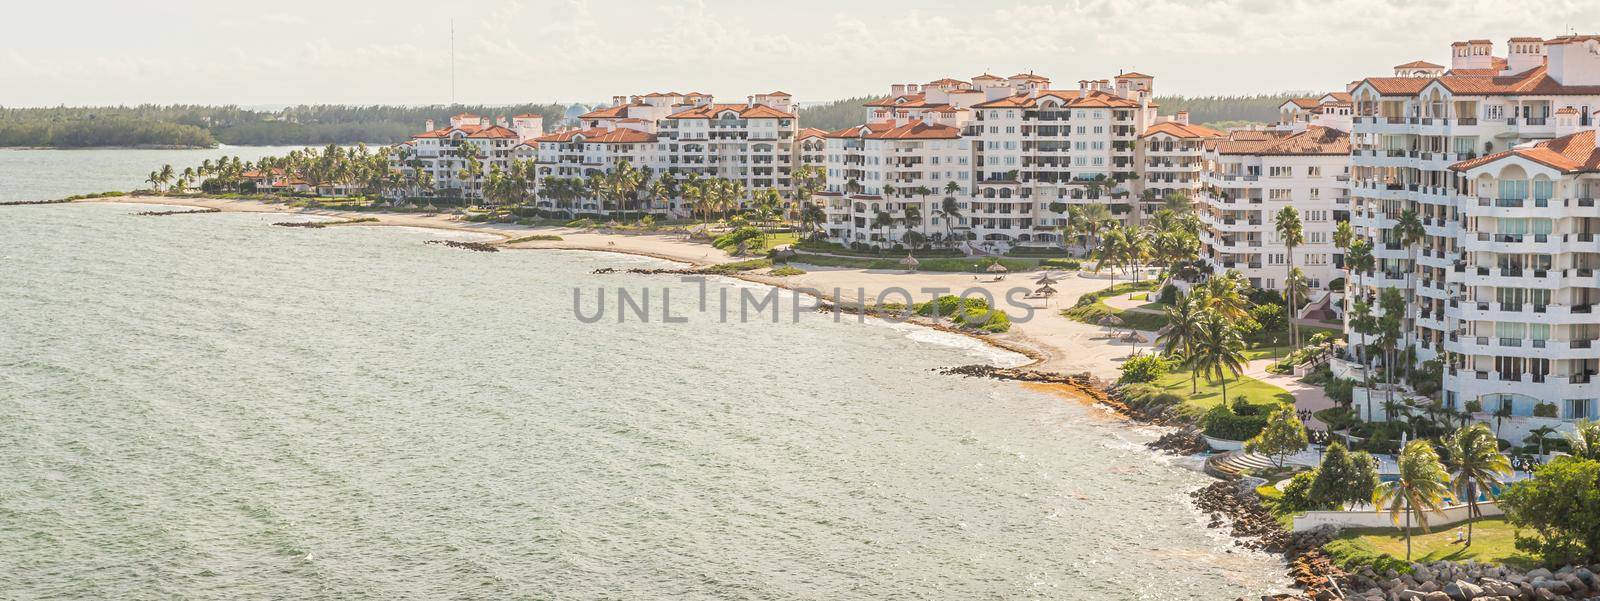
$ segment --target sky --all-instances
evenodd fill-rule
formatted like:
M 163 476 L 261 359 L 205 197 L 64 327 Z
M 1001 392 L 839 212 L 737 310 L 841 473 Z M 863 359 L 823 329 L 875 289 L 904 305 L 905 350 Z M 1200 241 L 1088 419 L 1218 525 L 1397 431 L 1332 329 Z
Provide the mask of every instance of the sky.
M 598 101 L 617 95 L 656 91 L 707 92 L 728 100 L 780 89 L 805 102 L 887 93 L 889 85 L 990 72 L 1003 76 L 1029 71 L 1052 77 L 1060 88 L 1133 70 L 1154 76 L 1157 94 L 1231 94 L 1340 90 L 1352 79 L 1387 75 L 1394 64 L 1420 59 L 1448 65 L 1451 40 L 1491 38 L 1502 55 L 1505 38 L 1518 35 L 1555 36 L 1594 25 L 1594 0 L 1412 0 L 1153 0 L 984 1 L 742 0 L 278 0 L 263 2 L 165 0 L 160 2 L 56 0 L 7 3 L 5 33 L 0 36 L 0 107 L 180 103 L 264 106 L 308 103 L 389 104 L 500 103 Z M 454 96 L 451 58 L 451 21 L 455 29 Z

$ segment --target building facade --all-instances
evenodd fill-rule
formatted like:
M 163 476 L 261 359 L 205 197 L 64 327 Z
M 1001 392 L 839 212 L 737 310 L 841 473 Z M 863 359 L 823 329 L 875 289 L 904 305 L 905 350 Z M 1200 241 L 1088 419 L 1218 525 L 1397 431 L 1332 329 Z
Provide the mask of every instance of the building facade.
M 1216 270 L 1237 270 L 1256 288 L 1282 291 L 1291 265 L 1302 269 L 1314 298 L 1340 276 L 1343 254 L 1334 244 L 1333 232 L 1339 221 L 1349 220 L 1348 178 L 1350 134 L 1336 129 L 1294 121 L 1273 129 L 1233 131 L 1225 139 L 1208 142 L 1197 211 L 1201 224 L 1202 257 Z M 1304 241 L 1291 252 L 1277 232 L 1277 216 L 1284 207 L 1294 207 L 1301 222 Z
M 513 161 L 531 154 L 529 142 L 543 133 L 543 118 L 536 114 L 522 114 L 510 118 L 500 117 L 494 120 L 468 113 L 452 116 L 448 126 L 435 129 L 432 119 L 426 123 L 424 132 L 414 135 L 411 140 L 396 146 L 391 155 L 391 166 L 415 182 L 417 171 L 425 172 L 432 180 L 432 189 L 413 189 L 403 194 L 409 196 L 431 196 L 469 201 L 481 200 L 485 178 L 494 170 L 509 170 Z
M 1454 43 L 1450 68 L 1417 61 L 1395 67 L 1395 76 L 1363 79 L 1353 89 L 1352 224 L 1374 247 L 1376 268 L 1360 277 L 1363 297 L 1372 298 L 1385 288 L 1400 288 L 1407 299 L 1401 349 L 1414 348 L 1417 363 L 1442 359 L 1444 403 L 1455 410 L 1476 408 L 1483 420 L 1497 412 L 1524 422 L 1552 414 L 1561 423 L 1593 415 L 1598 392 L 1590 382 L 1600 358 L 1592 343 L 1600 327 L 1589 306 L 1600 297 L 1600 285 L 1589 274 L 1600 257 L 1592 246 L 1594 187 L 1587 169 L 1600 99 L 1600 36 L 1566 36 L 1549 39 L 1522 37 L 1508 39 L 1506 57 L 1494 56 L 1494 43 L 1480 39 Z M 1398 224 L 1415 216 L 1422 226 L 1420 239 L 1407 239 Z
M 1114 80 L 1080 81 L 1076 89 L 1052 89 L 1049 78 L 1028 72 L 1006 78 L 985 74 L 966 80 L 946 78 L 923 84 L 894 84 L 888 97 L 867 103 L 867 124 L 828 134 L 827 189 L 817 200 L 829 211 L 828 236 L 839 242 L 880 246 L 896 244 L 907 227 L 974 253 L 999 253 L 1017 246 L 1061 246 L 1069 205 L 1107 203 L 1115 216 L 1133 222 L 1147 209 L 1133 199 L 1146 198 L 1140 139 L 1146 129 L 1173 118 L 1157 117 L 1151 76 L 1127 72 Z M 1191 189 L 1198 184 L 1190 163 L 1171 169 L 1178 151 L 1160 150 L 1165 156 L 1152 160 L 1161 173 L 1160 189 Z M 913 223 L 897 227 L 907 206 L 915 206 Z

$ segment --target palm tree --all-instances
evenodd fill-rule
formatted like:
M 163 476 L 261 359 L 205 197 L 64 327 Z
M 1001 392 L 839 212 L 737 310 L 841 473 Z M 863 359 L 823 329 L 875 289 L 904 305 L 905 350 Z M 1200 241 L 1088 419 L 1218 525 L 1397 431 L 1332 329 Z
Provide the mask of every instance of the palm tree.
M 1298 330 L 1294 320 L 1296 303 L 1294 292 L 1288 285 L 1294 270 L 1294 249 L 1305 242 L 1303 226 L 1296 210 L 1291 206 L 1285 206 L 1275 215 L 1275 230 L 1286 251 L 1286 274 L 1285 285 L 1287 320 L 1290 336 L 1291 351 L 1299 347 Z
M 1447 466 L 1450 471 L 1455 497 L 1459 499 L 1465 499 L 1469 507 L 1469 515 L 1466 546 L 1472 545 L 1473 520 L 1481 516 L 1478 506 L 1479 491 L 1497 489 L 1504 485 L 1504 478 L 1510 476 L 1512 471 L 1509 459 L 1498 451 L 1498 441 L 1486 425 L 1478 422 L 1462 428 L 1443 442 L 1449 458 Z
M 1345 255 L 1341 265 L 1344 276 L 1343 296 L 1342 303 L 1343 307 L 1341 312 L 1344 317 L 1346 329 L 1348 329 L 1348 324 L 1350 305 L 1350 299 L 1354 289 L 1351 282 L 1350 253 L 1352 243 L 1355 239 L 1353 228 L 1348 221 L 1338 221 L 1333 234 L 1334 245 Z
M 1346 256 L 1347 269 L 1353 272 L 1358 281 L 1354 293 L 1365 295 L 1364 279 L 1366 274 L 1374 268 L 1375 258 L 1372 252 L 1372 243 L 1364 237 L 1353 241 Z M 1360 344 L 1356 346 L 1358 360 L 1365 366 L 1370 366 L 1366 356 L 1367 336 L 1369 328 L 1364 328 L 1357 326 L 1356 331 L 1362 335 Z M 1347 303 L 1351 301 L 1352 291 L 1347 287 L 1346 295 Z M 1367 301 L 1368 314 L 1370 318 L 1370 302 Z M 1354 304 L 1361 305 L 1362 301 L 1358 300 Z M 1351 312 L 1351 318 L 1356 316 Z
M 1407 546 L 1406 562 L 1411 560 L 1411 533 L 1413 514 L 1425 533 L 1429 531 L 1426 510 L 1438 511 L 1449 488 L 1449 476 L 1432 445 L 1427 440 L 1412 440 L 1399 455 L 1399 474 L 1396 480 L 1382 483 L 1374 492 L 1373 504 L 1380 512 L 1387 510 L 1396 526 L 1400 526 L 1400 514 L 1405 514 L 1404 530 Z
M 1403 310 L 1405 321 L 1401 324 L 1404 330 L 1405 349 L 1410 349 L 1414 321 L 1411 315 L 1411 309 L 1415 304 L 1415 291 L 1416 253 L 1420 243 L 1425 240 L 1426 232 L 1416 210 L 1409 208 L 1401 213 L 1392 231 L 1398 242 L 1407 249 L 1409 262 L 1406 274 L 1406 304 Z M 1407 360 L 1404 367 L 1404 377 L 1409 383 L 1412 373 L 1412 361 Z
M 1574 424 L 1574 431 L 1566 437 L 1570 445 L 1571 454 L 1577 457 L 1590 460 L 1600 460 L 1600 422 L 1581 420 Z
M 1232 322 L 1212 314 L 1206 316 L 1200 325 L 1193 345 L 1191 354 L 1186 361 L 1187 367 L 1207 376 L 1208 382 L 1220 380 L 1222 388 L 1222 401 L 1227 402 L 1227 379 L 1231 376 L 1238 376 L 1242 371 L 1246 360 L 1243 354 L 1245 346 L 1239 331 Z
M 952 226 L 955 220 L 960 218 L 962 214 L 959 203 L 954 195 L 960 191 L 960 186 L 953 181 L 948 183 L 945 189 L 947 196 L 942 199 L 939 213 L 944 221 L 946 228 L 946 239 L 953 247 L 954 241 Z
M 1163 352 L 1169 356 L 1181 356 L 1186 362 L 1194 353 L 1194 346 L 1206 317 L 1202 304 L 1193 295 L 1180 293 L 1171 305 L 1165 311 L 1168 323 L 1166 330 L 1158 337 L 1157 342 L 1163 346 Z M 1192 394 L 1199 392 L 1197 386 L 1198 372 L 1191 371 Z
M 886 211 L 879 211 L 874 218 L 873 228 L 882 228 L 884 232 L 883 242 L 888 242 L 890 229 L 893 225 L 894 221 L 891 215 Z
M 903 209 L 902 222 L 908 233 L 917 231 L 920 235 L 919 227 L 922 221 L 922 215 L 920 205 L 908 204 Z
M 159 192 L 161 183 L 159 171 L 152 171 L 145 181 L 151 185 L 153 190 Z
M 167 186 L 167 184 L 173 180 L 176 174 L 173 168 L 170 164 L 164 164 L 157 173 L 157 178 L 160 184 L 163 188 Z
M 826 223 L 827 217 L 825 211 L 817 204 L 810 202 L 806 202 L 800 212 L 801 227 L 809 232 L 814 233 L 822 229 L 822 224 Z
M 1247 284 L 1240 273 L 1235 270 L 1229 270 L 1221 274 L 1216 274 L 1207 279 L 1203 286 L 1206 310 L 1231 321 L 1241 321 L 1247 317 L 1250 303 L 1245 294 Z
M 1395 383 L 1393 365 L 1397 360 L 1398 352 L 1397 347 L 1403 328 L 1401 318 L 1405 311 L 1404 302 L 1398 290 L 1386 287 L 1380 294 L 1379 305 L 1384 314 L 1378 319 L 1379 344 L 1384 350 L 1386 398 L 1392 401 Z

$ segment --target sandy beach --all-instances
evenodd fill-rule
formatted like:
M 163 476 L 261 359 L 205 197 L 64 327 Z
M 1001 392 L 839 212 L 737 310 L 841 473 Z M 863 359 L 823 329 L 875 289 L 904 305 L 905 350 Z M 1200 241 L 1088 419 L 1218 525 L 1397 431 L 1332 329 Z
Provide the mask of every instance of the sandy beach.
M 855 305 L 864 297 L 870 304 L 883 295 L 886 302 L 903 302 L 904 297 L 885 290 L 908 290 L 918 302 L 931 299 L 939 288 L 956 294 L 976 288 L 989 292 L 1014 320 L 1009 332 L 978 337 L 1006 349 L 1020 352 L 1033 358 L 1032 368 L 1070 373 L 1087 372 L 1106 379 L 1116 379 L 1120 362 L 1130 354 L 1131 345 L 1109 339 L 1104 328 L 1080 323 L 1061 316 L 1058 311 L 1071 306 L 1083 293 L 1107 287 L 1109 282 L 1064 272 L 1055 288 L 1060 292 L 1050 300 L 1035 299 L 1024 301 L 1034 310 L 1031 318 L 1023 320 L 1024 310 L 1007 305 L 1007 293 L 1017 288 L 1032 288 L 1036 273 L 1011 273 L 1003 279 L 964 273 L 909 272 L 901 270 L 870 270 L 795 264 L 807 272 L 799 276 L 775 277 L 760 269 L 730 277 L 797 290 L 815 291 L 828 301 Z M 210 208 L 234 212 L 262 212 L 315 215 L 338 218 L 377 218 L 360 226 L 416 227 L 485 234 L 508 240 L 535 234 L 560 235 L 560 241 L 530 241 L 504 246 L 510 248 L 604 251 L 647 256 L 702 267 L 743 260 L 707 244 L 688 241 L 680 234 L 610 234 L 563 227 L 535 227 L 510 224 L 465 222 L 452 215 L 306 209 L 246 200 L 128 196 L 84 201 L 167 205 Z

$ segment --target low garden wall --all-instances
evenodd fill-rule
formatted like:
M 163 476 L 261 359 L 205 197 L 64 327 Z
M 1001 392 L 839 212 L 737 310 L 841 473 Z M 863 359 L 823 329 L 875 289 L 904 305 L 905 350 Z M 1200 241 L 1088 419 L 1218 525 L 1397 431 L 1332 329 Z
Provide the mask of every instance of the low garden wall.
M 1398 529 L 1387 511 L 1365 510 L 1367 511 L 1310 511 L 1294 517 L 1293 531 L 1299 532 L 1313 529 L 1326 525 L 1344 528 Z M 1426 512 L 1430 529 L 1436 530 L 1468 520 L 1470 508 L 1466 505 L 1454 505 L 1443 508 L 1440 512 Z M 1491 517 L 1505 515 L 1492 500 L 1477 504 L 1482 517 Z M 1416 523 L 1413 515 L 1413 527 L 1421 527 Z M 1405 519 L 1402 513 L 1401 518 L 1402 527 Z

